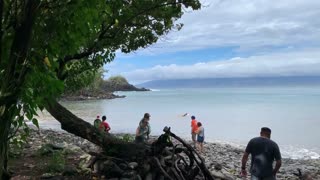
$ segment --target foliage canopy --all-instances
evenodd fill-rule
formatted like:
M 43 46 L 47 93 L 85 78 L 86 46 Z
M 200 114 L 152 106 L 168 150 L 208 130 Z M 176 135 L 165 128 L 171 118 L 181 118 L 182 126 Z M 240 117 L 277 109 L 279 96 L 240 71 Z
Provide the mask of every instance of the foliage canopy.
M 65 85 L 75 88 L 85 85 L 88 80 L 80 77 L 92 77 L 104 64 L 113 60 L 117 50 L 128 53 L 139 48 L 144 48 L 156 42 L 160 36 L 164 35 L 174 28 L 179 29 L 183 26 L 175 21 L 183 15 L 184 9 L 199 9 L 201 5 L 198 0 L 91 0 L 0 0 L 0 80 L 0 180 L 5 168 L 5 162 L 10 125 L 21 126 L 25 117 L 37 124 L 33 117 L 38 107 L 42 109 L 62 93 Z

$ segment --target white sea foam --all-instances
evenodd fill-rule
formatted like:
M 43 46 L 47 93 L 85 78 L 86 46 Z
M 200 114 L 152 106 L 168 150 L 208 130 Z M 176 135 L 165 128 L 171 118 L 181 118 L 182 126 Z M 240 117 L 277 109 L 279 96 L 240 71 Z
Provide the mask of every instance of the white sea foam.
M 319 159 L 320 157 L 320 155 L 316 152 L 310 149 L 294 147 L 292 146 L 284 146 L 286 147 L 282 147 L 282 155 L 284 158 L 299 159 Z
M 283 158 L 298 159 L 320 159 L 320 154 L 316 152 L 318 150 L 316 149 L 309 149 L 302 147 L 294 146 L 290 145 L 286 145 L 282 146 L 280 144 L 280 148 L 281 154 Z M 219 139 L 207 139 L 207 142 L 212 143 L 217 143 L 225 145 L 229 145 L 235 148 L 239 148 L 244 150 L 246 146 L 246 144 L 243 144 L 238 142 L 221 140 Z
M 161 90 L 159 89 L 150 89 L 151 91 L 155 91 L 156 92 Z

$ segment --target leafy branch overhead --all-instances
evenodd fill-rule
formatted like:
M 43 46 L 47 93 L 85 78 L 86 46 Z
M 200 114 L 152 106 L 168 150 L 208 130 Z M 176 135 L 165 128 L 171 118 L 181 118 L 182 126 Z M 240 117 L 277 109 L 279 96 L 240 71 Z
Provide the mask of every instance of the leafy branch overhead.
M 183 8 L 199 9 L 201 4 L 197 1 L 184 1 L 164 0 L 160 1 L 148 0 L 134 1 L 122 0 L 99 1 L 101 0 L 87 1 L 70 1 L 64 2 L 58 1 L 54 1 L 49 5 L 43 7 L 40 14 L 37 25 L 43 30 L 36 38 L 41 52 L 47 52 L 45 55 L 49 56 L 50 61 L 57 63 L 57 71 L 60 79 L 64 79 L 67 72 L 66 64 L 76 61 L 86 61 L 86 65 L 94 69 L 100 67 L 105 63 L 113 60 L 115 51 L 119 49 L 124 53 L 128 53 L 137 49 L 146 47 L 151 44 L 156 42 L 160 36 L 166 34 L 173 28 L 179 29 L 182 25 L 173 23 L 183 15 Z

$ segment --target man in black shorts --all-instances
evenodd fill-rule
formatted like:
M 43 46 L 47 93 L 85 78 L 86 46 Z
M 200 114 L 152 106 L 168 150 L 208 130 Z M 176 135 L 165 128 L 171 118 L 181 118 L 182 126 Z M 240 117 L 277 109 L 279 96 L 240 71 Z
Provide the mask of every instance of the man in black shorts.
M 270 139 L 271 133 L 271 129 L 265 127 L 261 128 L 260 137 L 257 137 L 250 140 L 245 150 L 245 152 L 242 158 L 241 174 L 245 176 L 247 175 L 246 166 L 249 154 L 251 154 L 251 166 L 250 170 L 251 176 L 251 180 L 276 180 L 276 174 L 281 166 L 281 154 L 278 146 L 275 142 Z M 276 159 L 276 164 L 273 169 L 273 163 Z

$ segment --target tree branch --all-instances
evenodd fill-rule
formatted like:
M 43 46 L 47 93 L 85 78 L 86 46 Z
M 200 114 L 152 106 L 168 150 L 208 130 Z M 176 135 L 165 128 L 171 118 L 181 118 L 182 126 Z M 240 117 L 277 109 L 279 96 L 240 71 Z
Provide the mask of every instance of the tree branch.
M 130 17 L 122 23 L 119 26 L 118 30 L 110 36 L 106 36 L 106 33 L 115 25 L 115 21 L 114 21 L 104 28 L 102 28 L 96 41 L 93 45 L 85 50 L 85 51 L 71 55 L 67 55 L 63 58 L 58 61 L 59 63 L 59 70 L 57 73 L 59 78 L 63 77 L 62 73 L 65 65 L 69 62 L 75 60 L 79 60 L 86 57 L 89 57 L 91 54 L 96 53 L 100 50 L 97 46 L 97 44 L 103 39 L 111 39 L 117 36 L 118 33 L 122 30 L 135 18 L 158 8 L 164 7 L 166 6 L 173 5 L 182 4 L 182 2 L 171 2 L 169 3 L 162 3 L 146 9 L 144 9 Z M 152 19 L 149 20 L 152 21 Z
M 108 37 L 106 36 L 105 35 L 110 28 L 115 24 L 114 20 L 113 23 L 109 24 L 106 28 L 102 29 L 98 37 L 97 42 L 85 51 L 84 52 L 72 55 L 68 55 L 64 57 L 62 61 L 65 64 L 70 61 L 73 60 L 81 59 L 82 58 L 87 57 L 92 54 L 97 52 L 95 49 L 98 42 L 104 38 Z M 141 11 L 129 18 L 123 23 L 122 24 L 118 26 L 120 27 L 113 36 L 109 37 L 110 38 L 114 38 L 124 27 L 125 29 L 125 25 L 132 21 L 135 18 L 148 12 L 158 8 L 170 5 L 175 5 L 179 3 L 173 2 L 175 3 L 170 3 L 160 4 L 147 9 L 145 9 Z
M 3 8 L 4 4 L 3 0 L 0 0 L 0 21 L 1 19 L 0 24 L 0 43 L 1 41 L 0 46 L 0 64 L 2 60 L 2 41 L 3 31 L 2 29 L 3 23 L 2 19 L 3 21 Z
M 23 63 L 27 57 L 27 53 L 29 48 L 31 36 L 32 36 L 32 27 L 34 23 L 35 15 L 38 5 L 36 2 L 37 1 L 33 1 L 29 0 L 31 1 L 26 1 L 26 3 L 24 11 L 22 17 L 25 17 L 24 18 L 21 23 L 21 25 L 19 25 L 15 31 L 15 35 L 11 46 L 9 61 L 8 71 L 7 75 L 9 76 L 13 76 L 18 75 L 19 77 L 19 73 L 15 74 L 16 67 L 23 64 Z
M 10 13 L 16 12 L 13 10 L 17 7 L 16 5 L 14 9 L 14 2 L 15 3 L 17 2 L 13 0 L 12 0 L 10 1 L 9 2 L 8 7 L 6 12 L 4 11 L 5 15 L 4 13 L 3 18 L 2 33 L 5 34 L 7 30 L 11 27 L 15 27 L 16 21 L 17 21 L 17 17 L 14 18 L 12 14 Z
M 105 28 L 102 28 L 96 41 L 92 46 L 85 51 L 84 52 L 72 55 L 67 55 L 63 58 L 62 63 L 65 64 L 70 61 L 72 60 L 76 60 L 84 58 L 90 56 L 92 54 L 97 52 L 96 50 L 96 46 L 100 40 L 104 37 L 104 34 L 116 23 L 112 22 L 114 23 L 108 24 L 110 25 Z
M 67 4 L 63 4 L 64 1 L 54 0 L 56 1 L 46 2 L 47 3 L 42 2 L 40 5 L 40 8 L 50 9 L 54 9 L 62 7 L 66 5 L 74 3 L 72 1 L 68 2 L 65 3 Z M 59 2 L 62 2 L 60 5 Z

